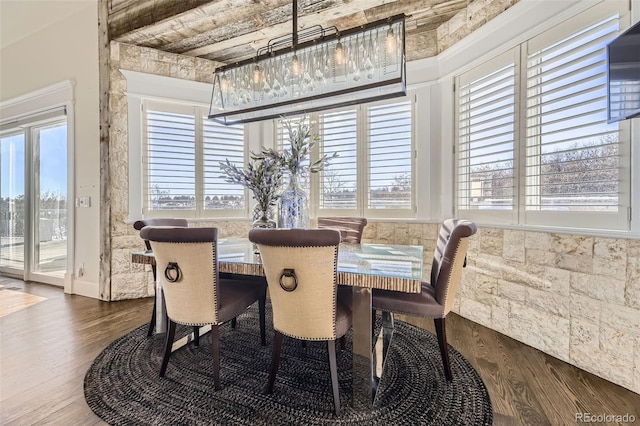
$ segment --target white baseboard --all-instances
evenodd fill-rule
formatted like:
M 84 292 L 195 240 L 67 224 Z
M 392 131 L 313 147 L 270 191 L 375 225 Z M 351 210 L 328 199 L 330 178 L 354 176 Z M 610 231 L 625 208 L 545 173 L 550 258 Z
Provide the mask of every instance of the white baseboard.
M 71 287 L 68 292 L 66 286 L 64 291 L 70 294 L 74 294 L 92 298 L 99 299 L 99 287 L 98 283 L 79 280 L 76 279 L 71 282 Z

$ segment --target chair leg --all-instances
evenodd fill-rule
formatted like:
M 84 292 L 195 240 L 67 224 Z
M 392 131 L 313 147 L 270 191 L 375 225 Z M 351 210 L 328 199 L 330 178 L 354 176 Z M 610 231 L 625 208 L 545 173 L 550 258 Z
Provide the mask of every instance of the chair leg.
M 448 348 L 446 337 L 445 318 L 434 318 L 434 323 L 439 345 L 442 360 L 446 378 L 450 382 L 452 379 L 452 374 L 449 357 Z
M 154 297 L 152 314 L 147 335 L 149 337 L 153 335 L 153 332 L 155 328 L 156 318 L 156 308 L 157 296 L 157 292 L 158 291 L 154 292 Z M 152 271 L 154 283 L 155 286 L 156 280 L 156 265 L 152 265 Z
M 335 340 L 329 340 L 327 345 L 328 351 L 332 388 L 335 410 L 336 415 L 339 416 L 340 414 L 340 403 L 338 382 L 337 373 L 336 348 L 336 344 Z
M 375 325 L 377 312 L 375 309 L 372 309 L 372 313 L 371 326 L 372 330 L 371 331 L 373 337 L 374 335 L 375 329 Z
M 153 332 L 155 328 L 156 318 L 156 297 L 154 296 L 153 306 L 152 315 L 150 320 L 149 325 L 147 336 L 149 337 L 153 335 Z
M 198 326 L 193 326 L 194 342 L 194 347 L 197 348 L 199 347 L 199 331 L 200 327 Z
M 275 330 L 274 335 L 272 358 L 271 368 L 265 393 L 270 394 L 273 392 L 273 388 L 279 364 L 281 354 L 281 350 L 284 336 L 279 332 Z
M 171 356 L 176 326 L 175 322 L 169 319 L 168 322 L 168 328 L 166 334 L 165 348 L 165 352 L 163 358 L 160 371 L 160 377 L 164 377 L 170 356 Z
M 213 363 L 214 385 L 214 389 L 217 390 L 221 389 L 220 378 L 220 356 L 219 333 L 219 325 L 212 325 L 211 331 L 212 347 Z
M 266 330 L 265 317 L 266 295 L 266 288 L 265 291 L 261 296 L 258 301 L 259 307 L 259 321 L 261 341 L 261 346 L 266 346 Z
M 345 350 L 346 346 L 346 340 L 344 334 L 340 339 L 340 351 Z
M 237 324 L 237 320 L 235 316 L 234 318 L 231 319 L 231 328 L 234 329 L 235 329 Z

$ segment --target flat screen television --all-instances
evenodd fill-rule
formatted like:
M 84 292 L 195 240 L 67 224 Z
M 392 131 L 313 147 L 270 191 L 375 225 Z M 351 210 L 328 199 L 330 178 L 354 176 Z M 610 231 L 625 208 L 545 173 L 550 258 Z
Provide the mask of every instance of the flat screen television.
M 607 46 L 607 67 L 608 75 L 607 79 L 608 87 L 608 122 L 611 123 L 640 116 L 640 21 L 610 42 Z

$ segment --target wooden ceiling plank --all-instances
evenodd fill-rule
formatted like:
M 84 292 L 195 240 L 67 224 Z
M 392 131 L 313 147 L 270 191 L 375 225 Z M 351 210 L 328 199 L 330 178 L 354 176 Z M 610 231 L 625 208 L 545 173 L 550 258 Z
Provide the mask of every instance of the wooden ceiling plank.
M 195 56 L 225 64 L 237 62 L 252 57 L 272 39 L 290 35 L 292 31 L 292 0 L 112 0 L 109 21 L 113 39 L 117 41 L 190 56 Z M 437 39 L 435 30 L 441 25 L 470 4 L 473 0 L 298 0 L 298 32 L 316 25 L 326 27 L 335 26 L 341 31 L 402 13 L 407 15 L 406 37 L 408 60 L 437 55 Z
M 211 2 L 198 8 L 155 23 L 146 27 L 119 36 L 117 41 L 133 44 L 139 44 L 151 47 L 155 45 L 160 46 L 168 45 L 186 39 L 190 39 L 212 30 L 248 20 L 252 17 L 261 15 L 269 11 L 284 7 L 290 7 L 290 0 L 226 0 L 224 1 Z
M 109 13 L 109 34 L 112 39 L 116 39 L 122 35 L 141 28 L 147 27 L 165 19 L 170 19 L 179 14 L 185 13 L 211 2 L 211 0 L 183 0 L 179 1 L 171 0 L 132 0 L 124 6 L 120 4 L 118 9 Z
M 425 16 L 430 15 L 434 16 L 443 15 L 447 15 L 452 16 L 468 5 L 472 0 L 407 0 L 400 2 L 391 4 L 387 4 L 367 9 L 366 14 L 368 20 L 373 21 L 389 16 L 401 13 L 405 13 L 410 17 L 417 15 Z
M 214 44 L 205 43 L 200 47 L 181 52 L 186 55 L 207 57 L 238 45 L 249 44 L 254 47 L 255 52 L 262 47 L 266 46 L 269 40 L 292 33 L 291 21 L 288 18 L 286 21 L 259 28 L 256 32 L 240 34 L 236 37 L 220 41 Z M 341 0 L 341 4 L 312 14 L 302 15 L 298 15 L 298 31 L 305 29 L 318 24 L 326 27 L 337 24 L 345 25 L 344 17 L 353 16 L 361 12 L 368 7 L 382 4 L 389 3 L 389 0 Z M 350 28 L 361 24 L 361 18 L 357 24 L 347 27 Z M 337 27 L 341 30 L 348 29 L 343 27 Z

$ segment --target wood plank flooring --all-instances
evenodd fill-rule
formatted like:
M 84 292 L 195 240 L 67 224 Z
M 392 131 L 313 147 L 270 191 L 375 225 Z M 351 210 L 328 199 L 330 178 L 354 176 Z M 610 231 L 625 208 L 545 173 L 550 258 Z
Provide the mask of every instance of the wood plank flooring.
M 110 342 L 149 320 L 152 306 L 152 298 L 107 303 L 84 297 L 64 294 L 60 288 L 0 277 L 1 292 L 21 292 L 47 299 L 0 317 L 0 425 L 101 425 L 106 424 L 91 412 L 84 399 L 83 378 L 92 361 Z M 608 382 L 489 329 L 452 314 L 447 321 L 449 343 L 466 357 L 483 378 L 493 402 L 495 425 L 562 425 L 575 424 L 575 413 L 608 414 L 633 414 L 640 425 L 640 395 Z M 414 324 L 433 331 L 433 321 L 398 317 Z

